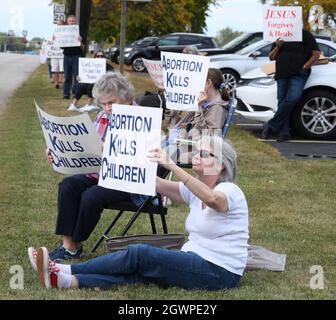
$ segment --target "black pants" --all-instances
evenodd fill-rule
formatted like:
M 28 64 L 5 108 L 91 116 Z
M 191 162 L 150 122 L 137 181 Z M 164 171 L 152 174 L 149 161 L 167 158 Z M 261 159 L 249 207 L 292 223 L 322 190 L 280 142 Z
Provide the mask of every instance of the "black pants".
M 74 242 L 80 242 L 86 240 L 94 229 L 100 218 L 102 211 L 111 204 L 130 200 L 130 193 L 104 188 L 97 185 L 97 181 L 88 177 L 85 175 L 76 175 L 67 177 L 60 182 L 58 194 L 58 213 L 55 233 L 58 235 L 71 236 Z
M 79 83 L 78 83 L 76 87 L 74 98 L 78 100 L 82 97 L 82 95 L 86 94 L 89 98 L 93 98 L 92 94 L 93 86 L 95 84 Z

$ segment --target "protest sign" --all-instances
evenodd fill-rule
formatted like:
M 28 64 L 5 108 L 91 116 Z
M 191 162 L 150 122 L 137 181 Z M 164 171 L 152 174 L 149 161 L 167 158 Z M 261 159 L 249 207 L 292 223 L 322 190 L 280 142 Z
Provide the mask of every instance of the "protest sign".
M 80 82 L 83 83 L 95 83 L 102 75 L 106 73 L 106 59 L 102 58 L 79 58 L 79 74 Z
M 54 31 L 54 35 L 55 45 L 59 47 L 76 47 L 80 46 L 79 35 L 79 26 L 77 25 L 67 25 L 63 26 L 59 26 L 55 27 Z
M 53 169 L 58 172 L 64 174 L 94 173 L 99 172 L 101 163 L 102 143 L 97 133 L 94 128 L 91 120 L 86 113 L 82 115 L 70 117 L 59 117 L 53 116 L 43 111 L 35 102 L 36 107 L 40 123 L 48 149 L 49 149 L 53 158 Z
M 55 45 L 55 41 L 48 39 L 46 40 L 45 49 L 44 48 L 45 52 L 47 58 L 55 58 L 60 59 L 64 58 L 63 51 L 63 50 Z
M 198 99 L 199 93 L 205 89 L 205 85 L 210 61 L 209 57 L 198 55 L 181 54 L 168 52 L 161 52 L 161 61 L 163 69 L 163 78 L 165 91 L 166 105 L 169 109 L 185 111 L 198 111 Z
M 275 7 L 264 5 L 263 8 L 263 22 L 264 40 L 273 42 L 279 38 L 285 41 L 293 42 L 294 41 L 302 41 L 302 30 L 303 26 L 302 19 L 302 7 L 298 6 L 283 6 Z
M 155 195 L 157 164 L 152 162 L 147 159 L 148 150 L 152 148 L 160 146 L 161 134 L 161 129 L 162 109 L 146 107 L 142 107 L 113 104 L 112 112 L 104 145 L 100 175 L 98 184 L 102 187 L 134 193 L 138 193 L 146 195 Z
M 142 59 L 149 74 L 155 86 L 159 88 L 160 89 L 164 89 L 163 78 L 163 70 L 162 66 L 161 61 L 155 60 L 148 60 L 144 58 L 142 58 Z

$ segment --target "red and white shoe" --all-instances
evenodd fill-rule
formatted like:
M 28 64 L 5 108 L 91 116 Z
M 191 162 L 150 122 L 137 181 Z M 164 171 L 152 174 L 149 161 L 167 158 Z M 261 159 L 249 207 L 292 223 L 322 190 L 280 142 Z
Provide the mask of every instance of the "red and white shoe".
M 39 280 L 42 285 L 43 286 L 48 289 L 53 288 L 57 288 L 58 276 L 58 272 L 59 274 L 60 270 L 56 265 L 56 263 L 52 261 L 49 257 L 49 254 L 47 248 L 43 247 L 42 247 L 37 250 L 36 260 L 36 264 Z
M 33 247 L 29 247 L 28 250 L 28 256 L 31 264 L 34 270 L 37 271 L 36 261 L 37 255 L 37 250 Z

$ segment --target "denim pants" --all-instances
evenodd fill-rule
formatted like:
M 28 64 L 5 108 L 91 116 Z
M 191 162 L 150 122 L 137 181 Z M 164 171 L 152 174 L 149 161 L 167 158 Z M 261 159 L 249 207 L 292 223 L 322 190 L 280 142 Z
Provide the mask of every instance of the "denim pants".
M 235 287 L 238 285 L 241 276 L 232 273 L 223 268 L 213 264 L 205 260 L 193 252 L 185 252 L 165 249 L 143 244 L 128 245 L 127 249 L 97 257 L 86 262 L 72 265 L 71 268 L 72 274 L 76 276 L 80 288 L 96 288 L 107 289 L 114 285 L 144 283 L 153 283 L 163 287 L 175 286 L 187 289 L 195 289 L 218 290 Z
M 290 116 L 293 109 L 300 99 L 306 82 L 310 74 L 311 70 L 309 69 L 306 70 L 302 69 L 299 73 L 288 78 L 277 79 L 277 90 L 278 108 L 273 118 L 268 122 L 267 126 L 272 132 L 277 133 L 281 135 L 289 135 Z
M 66 97 L 70 97 L 70 87 L 73 94 L 75 94 L 76 87 L 78 82 L 76 78 L 78 74 L 78 70 L 79 56 L 74 56 L 64 55 L 64 85 L 63 96 Z M 71 87 L 72 84 L 72 89 Z

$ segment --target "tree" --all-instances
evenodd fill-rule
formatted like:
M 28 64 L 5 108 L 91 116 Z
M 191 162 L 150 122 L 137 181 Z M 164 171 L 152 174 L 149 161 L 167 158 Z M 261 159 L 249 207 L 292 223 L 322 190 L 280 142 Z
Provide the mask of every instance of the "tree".
M 127 43 L 145 36 L 149 36 L 153 35 L 158 36 L 172 32 L 203 32 L 206 28 L 205 20 L 207 11 L 210 5 L 217 2 L 214 0 L 154 0 L 148 3 L 136 2 L 127 2 L 126 21 L 126 33 Z M 93 0 L 90 29 L 90 38 L 99 41 L 108 40 L 113 41 L 118 39 L 120 34 L 120 24 L 121 4 L 121 0 Z
M 218 45 L 221 47 L 225 44 L 227 43 L 241 34 L 243 33 L 238 31 L 233 31 L 231 28 L 227 27 L 227 28 L 220 30 L 217 35 L 215 39 Z

